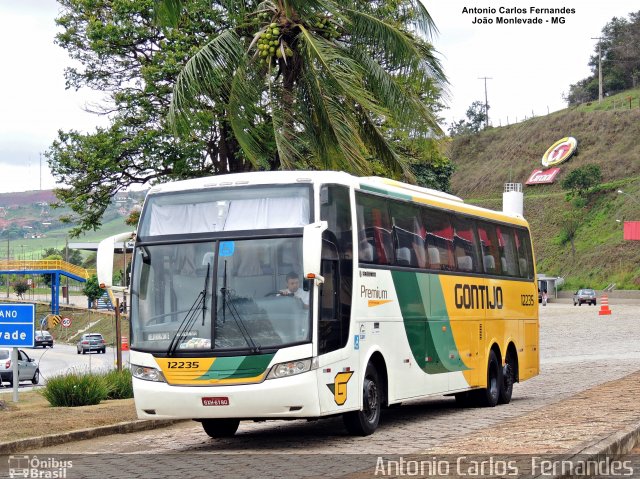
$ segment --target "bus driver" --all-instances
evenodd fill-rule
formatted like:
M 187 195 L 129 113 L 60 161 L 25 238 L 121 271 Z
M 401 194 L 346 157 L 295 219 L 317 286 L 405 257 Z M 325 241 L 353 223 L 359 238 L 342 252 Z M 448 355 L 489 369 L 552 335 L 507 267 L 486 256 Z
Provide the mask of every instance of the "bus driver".
M 304 290 L 300 288 L 300 280 L 298 274 L 294 272 L 289 272 L 286 277 L 287 287 L 279 291 L 279 295 L 286 296 L 293 296 L 301 300 L 306 310 L 309 306 L 309 292 Z

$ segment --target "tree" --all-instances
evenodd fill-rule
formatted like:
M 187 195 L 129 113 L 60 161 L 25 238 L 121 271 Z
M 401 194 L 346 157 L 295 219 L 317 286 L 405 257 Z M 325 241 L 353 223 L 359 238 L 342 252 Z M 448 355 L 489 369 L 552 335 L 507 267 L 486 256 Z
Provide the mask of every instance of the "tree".
M 180 28 L 165 33 L 155 25 L 152 0 L 113 1 L 109 0 L 59 0 L 60 12 L 56 22 L 62 31 L 56 36 L 56 43 L 66 50 L 77 66 L 66 69 L 67 88 L 89 88 L 103 92 L 106 103 L 90 107 L 96 114 L 109 115 L 110 125 L 88 133 L 73 131 L 59 131 L 57 138 L 46 153 L 51 170 L 57 181 L 70 187 L 57 190 L 57 197 L 72 209 L 74 215 L 68 219 L 77 223 L 70 233 L 75 236 L 86 230 L 97 228 L 113 195 L 131 185 L 212 175 L 225 170 L 227 163 L 224 151 L 230 135 L 210 120 L 216 113 L 215 108 L 203 113 L 200 128 L 193 122 L 191 136 L 178 138 L 174 136 L 166 120 L 176 76 L 189 57 L 199 49 L 208 37 L 228 25 L 217 7 L 212 9 L 212 1 L 191 0 L 189 13 L 181 17 Z M 233 166 L 242 170 L 242 164 L 236 162 Z
M 595 186 L 596 186 L 601 182 L 602 176 L 601 171 L 599 166 L 594 164 L 589 164 L 577 168 L 569 173 L 563 180 L 561 184 L 562 189 L 569 190 L 567 194 L 567 200 L 574 198 L 585 202 L 589 200 L 590 194 Z
M 100 288 L 97 276 L 94 274 L 87 280 L 82 290 L 83 294 L 87 297 L 90 303 L 93 304 L 104 294 L 104 290 Z
M 485 109 L 485 103 L 481 101 L 474 101 L 467 110 L 466 114 L 467 120 L 460 120 L 449 127 L 449 135 L 454 136 L 468 134 L 474 134 L 480 131 L 488 113 L 490 106 L 486 104 L 486 112 Z
M 411 179 L 410 160 L 398 153 L 383 126 L 410 133 L 414 139 L 432 137 L 439 132 L 431 104 L 422 100 L 423 91 L 439 97 L 445 78 L 427 37 L 434 28 L 427 11 L 418 0 L 382 1 L 284 1 L 274 2 L 190 0 L 184 10 L 171 9 L 175 23 L 160 29 L 155 25 L 151 0 L 116 2 L 104 0 L 60 0 L 62 11 L 57 21 L 62 30 L 56 40 L 82 67 L 67 69 L 67 85 L 72 88 L 89 87 L 108 93 L 111 102 L 96 111 L 111 116 L 111 124 L 92 133 L 62 132 L 46 154 L 56 180 L 72 186 L 56 194 L 73 209 L 78 226 L 72 230 L 73 235 L 98 226 L 111 197 L 119 190 L 135 184 L 258 169 L 299 168 L 336 168 L 361 173 L 371 173 L 371 157 L 377 158 L 387 174 Z M 166 119 L 169 112 L 182 135 L 173 136 Z M 160 5 L 182 4 L 169 0 Z
M 238 1 L 225 2 L 232 25 L 216 36 L 191 58 L 180 74 L 174 89 L 170 118 L 180 131 L 190 131 L 190 123 L 199 118 L 206 105 L 222 105 L 224 115 L 243 155 L 255 169 L 302 168 L 338 169 L 360 173 L 370 172 L 368 155 L 376 156 L 392 175 L 409 179 L 414 178 L 406 161 L 380 131 L 380 123 L 384 120 L 393 123 L 395 128 L 411 130 L 415 137 L 425 137 L 439 130 L 432 112 L 419 98 L 420 89 L 443 83 L 444 76 L 430 44 L 418 35 L 429 35 L 434 25 L 421 2 L 408 0 L 395 2 L 396 9 L 389 10 L 389 2 L 357 2 L 282 0 L 258 3 Z M 178 0 L 165 0 L 164 4 L 183 4 Z
M 26 279 L 20 279 L 16 281 L 15 280 L 13 287 L 15 293 L 16 293 L 19 298 L 23 298 L 24 297 L 24 293 L 28 291 L 30 286 L 29 285 Z
M 568 241 L 571 245 L 572 257 L 575 257 L 576 252 L 575 247 L 575 239 L 582 220 L 582 215 L 575 210 L 564 212 L 562 219 L 562 225 L 559 237 L 560 239 L 560 244 L 565 245 Z
M 569 105 L 573 105 L 598 99 L 599 91 L 598 69 L 602 64 L 603 90 L 605 95 L 636 87 L 640 73 L 640 50 L 638 46 L 640 42 L 640 11 L 629 14 L 629 21 L 623 18 L 613 17 L 602 29 L 599 43 L 595 45 L 594 52 L 591 56 L 589 62 L 592 72 L 590 76 L 570 86 L 569 93 L 564 96 Z M 599 57 L 600 50 L 601 62 Z

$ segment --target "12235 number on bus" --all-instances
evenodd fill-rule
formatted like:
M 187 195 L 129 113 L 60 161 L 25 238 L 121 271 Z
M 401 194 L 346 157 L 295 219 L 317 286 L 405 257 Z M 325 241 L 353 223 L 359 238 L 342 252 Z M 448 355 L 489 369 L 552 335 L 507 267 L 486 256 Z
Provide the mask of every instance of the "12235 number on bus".
M 171 361 L 167 362 L 167 368 L 170 369 L 195 369 L 199 368 L 199 362 L 197 361 Z

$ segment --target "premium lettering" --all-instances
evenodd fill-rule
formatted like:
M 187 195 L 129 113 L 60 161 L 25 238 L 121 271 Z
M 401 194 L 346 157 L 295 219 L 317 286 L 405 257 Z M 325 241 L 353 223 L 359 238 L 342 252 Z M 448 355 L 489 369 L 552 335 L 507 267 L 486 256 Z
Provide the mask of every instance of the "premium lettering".
M 457 309 L 503 309 L 503 295 L 502 288 L 498 286 L 490 287 L 480 285 L 456 284 L 454 288 L 455 305 Z
M 387 290 L 382 290 L 377 288 L 373 289 L 368 288 L 362 284 L 361 289 L 361 297 L 369 299 L 387 299 L 388 294 Z

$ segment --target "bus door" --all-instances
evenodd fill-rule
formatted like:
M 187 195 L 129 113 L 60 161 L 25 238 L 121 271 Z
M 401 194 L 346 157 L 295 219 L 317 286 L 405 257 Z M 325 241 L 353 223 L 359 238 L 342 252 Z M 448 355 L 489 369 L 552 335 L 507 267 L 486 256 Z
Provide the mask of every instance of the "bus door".
M 353 282 L 352 234 L 350 190 L 342 185 L 323 185 L 320 192 L 320 207 L 321 219 L 327 222 L 328 228 L 323 234 L 323 242 L 321 254 L 321 273 L 325 282 L 318 287 L 317 304 L 317 352 L 319 361 L 318 384 L 320 408 L 323 415 L 342 412 L 348 408 L 352 409 L 358 406 L 361 400 L 361 372 L 357 371 L 360 357 L 354 349 L 353 340 L 349 338 L 350 330 Z

